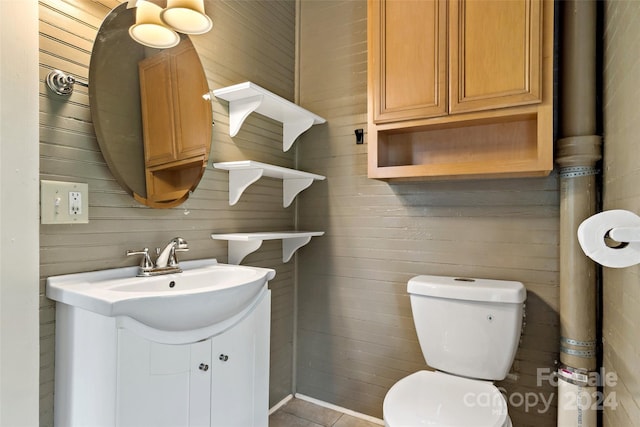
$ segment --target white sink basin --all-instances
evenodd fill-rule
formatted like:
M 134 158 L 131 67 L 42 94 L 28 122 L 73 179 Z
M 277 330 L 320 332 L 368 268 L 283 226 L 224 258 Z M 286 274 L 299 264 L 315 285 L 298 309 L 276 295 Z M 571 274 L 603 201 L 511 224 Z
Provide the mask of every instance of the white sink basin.
M 214 259 L 186 261 L 179 263 L 184 272 L 151 277 L 136 277 L 137 267 L 121 268 L 51 277 L 47 278 L 46 295 L 55 301 L 110 317 L 127 316 L 152 328 L 167 331 L 185 331 L 208 327 L 230 318 L 255 302 L 260 292 L 275 275 L 275 270 L 245 266 L 220 264 Z

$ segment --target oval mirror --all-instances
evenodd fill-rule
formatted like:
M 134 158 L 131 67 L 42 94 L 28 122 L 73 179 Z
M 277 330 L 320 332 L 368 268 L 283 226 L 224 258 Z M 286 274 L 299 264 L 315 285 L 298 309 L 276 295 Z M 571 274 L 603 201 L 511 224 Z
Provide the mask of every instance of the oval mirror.
M 182 35 L 179 45 L 169 49 L 154 49 L 140 45 L 129 36 L 129 27 L 135 22 L 135 8 L 127 9 L 127 3 L 123 3 L 112 10 L 102 23 L 93 46 L 89 71 L 89 94 L 91 115 L 99 145 L 107 164 L 117 181 L 139 202 L 154 208 L 167 208 L 179 205 L 186 200 L 199 183 L 207 164 L 211 145 L 212 104 L 202 96 L 210 91 L 204 71 L 196 51 L 188 36 Z

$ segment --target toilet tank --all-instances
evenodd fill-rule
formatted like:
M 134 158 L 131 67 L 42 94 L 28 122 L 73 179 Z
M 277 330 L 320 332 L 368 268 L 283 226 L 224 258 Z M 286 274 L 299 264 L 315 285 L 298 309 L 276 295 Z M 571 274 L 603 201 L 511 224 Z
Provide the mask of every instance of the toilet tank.
M 420 275 L 409 280 L 407 289 L 410 297 L 414 320 L 419 341 L 427 364 L 435 369 L 466 377 L 488 380 L 502 380 L 507 374 L 512 364 L 519 343 L 523 314 L 523 304 L 526 298 L 526 291 L 522 282 Z

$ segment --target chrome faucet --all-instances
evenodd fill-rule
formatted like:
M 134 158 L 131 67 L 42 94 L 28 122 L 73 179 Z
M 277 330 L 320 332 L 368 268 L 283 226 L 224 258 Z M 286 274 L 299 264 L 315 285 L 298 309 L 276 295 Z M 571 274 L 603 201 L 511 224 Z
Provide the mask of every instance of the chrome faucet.
M 143 255 L 137 276 L 142 277 L 154 276 L 157 275 L 183 272 L 179 266 L 178 261 L 176 256 L 176 252 L 188 251 L 188 244 L 182 237 L 175 237 L 166 245 L 164 249 L 156 248 L 157 257 L 154 265 L 151 259 L 148 248 L 138 251 L 127 250 L 126 256 L 137 255 Z
M 180 237 L 176 237 L 171 240 L 161 252 L 157 248 L 158 254 L 155 264 L 157 268 L 178 267 L 178 263 L 175 252 L 180 251 L 188 251 L 188 246 L 187 241 Z

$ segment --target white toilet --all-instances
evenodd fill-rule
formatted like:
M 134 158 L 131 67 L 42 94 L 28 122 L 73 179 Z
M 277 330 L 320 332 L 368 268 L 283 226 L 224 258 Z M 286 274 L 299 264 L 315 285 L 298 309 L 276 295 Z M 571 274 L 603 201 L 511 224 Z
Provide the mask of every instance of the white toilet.
M 430 276 L 413 277 L 408 284 L 414 321 L 422 351 L 427 364 L 438 371 L 420 371 L 402 379 L 392 386 L 385 397 L 383 407 L 384 422 L 387 427 L 415 427 L 424 426 L 447 427 L 512 427 L 505 399 L 491 381 L 504 379 L 512 365 L 519 341 L 526 290 L 521 282 Z

